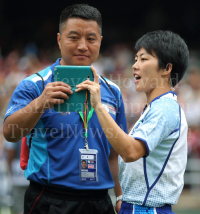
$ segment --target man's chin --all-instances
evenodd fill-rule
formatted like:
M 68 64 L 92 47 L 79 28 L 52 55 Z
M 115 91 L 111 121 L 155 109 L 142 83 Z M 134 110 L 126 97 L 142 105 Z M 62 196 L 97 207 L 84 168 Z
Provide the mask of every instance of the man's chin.
M 61 59 L 61 65 L 67 65 L 71 66 L 69 65 L 74 66 L 89 66 L 94 62 L 90 62 L 92 61 L 87 59 L 81 60 L 73 60 L 65 62 L 67 61 L 63 59 Z
M 72 63 L 74 64 L 72 65 L 83 66 L 89 66 L 93 63 L 86 61 L 76 61 Z

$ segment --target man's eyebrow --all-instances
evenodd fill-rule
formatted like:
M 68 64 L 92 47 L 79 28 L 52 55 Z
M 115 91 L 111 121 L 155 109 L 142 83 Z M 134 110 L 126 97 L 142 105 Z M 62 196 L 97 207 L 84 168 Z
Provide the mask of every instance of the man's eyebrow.
M 80 35 L 77 31 L 70 31 L 68 35 L 69 35 L 73 34 Z
M 89 33 L 86 35 L 91 36 L 97 37 L 96 33 L 92 32 L 93 33 Z
M 80 35 L 80 33 L 76 31 L 72 31 L 74 30 L 70 31 L 68 35 L 77 34 L 75 35 Z M 92 36 L 97 37 L 96 33 L 92 32 L 93 33 L 88 33 L 87 36 Z

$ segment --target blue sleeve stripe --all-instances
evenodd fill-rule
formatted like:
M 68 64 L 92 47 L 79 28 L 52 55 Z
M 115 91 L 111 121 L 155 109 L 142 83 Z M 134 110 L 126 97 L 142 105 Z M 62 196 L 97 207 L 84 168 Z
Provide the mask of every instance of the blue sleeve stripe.
M 35 74 L 25 79 L 26 80 L 31 82 L 34 83 L 34 86 L 35 84 L 38 91 L 38 96 L 40 96 L 42 92 L 42 90 L 41 92 L 37 84 L 36 83 L 36 82 L 41 81 L 42 81 L 41 77 L 39 77 L 39 76 Z M 44 80 L 44 81 L 48 79 L 52 74 L 52 70 L 49 70 L 50 67 L 48 67 L 48 68 L 44 70 L 39 72 L 43 78 Z
M 180 130 L 181 129 L 176 129 L 172 131 L 169 135 L 169 136 L 174 133 Z
M 135 140 L 140 140 L 144 142 L 146 149 L 147 154 L 143 157 L 147 157 L 149 154 L 149 148 L 147 143 L 146 140 L 143 139 L 138 137 L 134 137 Z
M 47 74 L 43 77 L 44 81 L 48 79 L 52 74 L 52 72 L 50 69 Z M 35 82 L 39 81 L 42 79 L 38 76 L 34 76 L 36 77 L 32 78 L 32 81 Z M 46 70 L 45 69 L 46 72 L 45 73 L 48 71 Z M 42 73 L 41 71 L 40 73 Z M 43 75 L 42 74 L 42 76 L 43 76 Z
M 144 157 L 143 160 L 144 172 L 145 178 L 147 189 L 148 191 L 149 189 L 149 184 L 147 175 L 146 164 L 146 157 Z

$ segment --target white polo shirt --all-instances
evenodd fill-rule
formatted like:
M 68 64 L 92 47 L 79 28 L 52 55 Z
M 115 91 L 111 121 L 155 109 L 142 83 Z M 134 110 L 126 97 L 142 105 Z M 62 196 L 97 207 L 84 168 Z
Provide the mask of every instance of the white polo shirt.
M 177 96 L 175 92 L 170 91 L 154 99 L 150 104 L 143 112 L 141 116 L 132 129 L 129 134 L 131 136 L 135 139 L 140 139 L 145 143 L 147 150 L 147 156 L 131 163 L 125 163 L 121 157 L 119 157 L 119 177 L 123 195 L 122 200 L 128 203 L 152 207 L 160 207 L 169 204 L 171 205 L 176 204 L 183 188 L 184 182 L 183 178 L 187 160 L 187 137 L 188 127 L 184 113 L 177 102 Z

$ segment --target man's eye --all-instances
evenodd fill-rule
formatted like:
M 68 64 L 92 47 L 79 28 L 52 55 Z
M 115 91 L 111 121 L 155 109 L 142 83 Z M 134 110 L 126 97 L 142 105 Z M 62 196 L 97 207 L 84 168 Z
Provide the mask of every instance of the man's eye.
M 96 39 L 92 38 L 88 38 L 89 41 L 94 41 Z
M 70 39 L 74 39 L 74 40 L 79 38 L 75 36 L 70 36 Z

